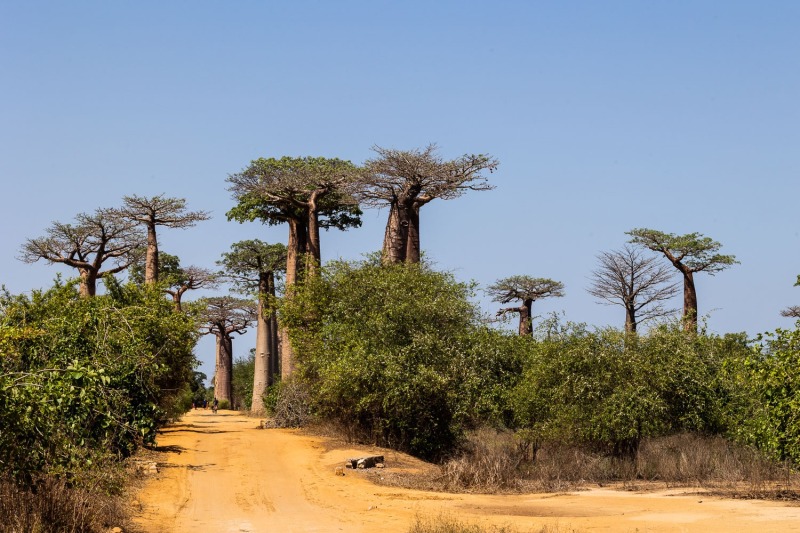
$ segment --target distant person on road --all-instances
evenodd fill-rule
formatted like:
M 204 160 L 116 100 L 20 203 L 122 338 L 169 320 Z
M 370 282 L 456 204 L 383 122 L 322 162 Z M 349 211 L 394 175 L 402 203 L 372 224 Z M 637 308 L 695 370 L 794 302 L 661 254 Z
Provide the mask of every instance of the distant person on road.
M 214 398 L 213 402 L 213 406 L 212 409 L 214 413 L 216 413 L 218 409 L 218 405 L 219 403 L 217 398 Z

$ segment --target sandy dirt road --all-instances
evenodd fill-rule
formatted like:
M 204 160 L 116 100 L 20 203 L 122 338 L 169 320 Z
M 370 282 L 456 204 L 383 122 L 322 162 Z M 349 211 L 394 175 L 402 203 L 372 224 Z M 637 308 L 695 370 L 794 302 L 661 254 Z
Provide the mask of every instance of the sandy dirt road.
M 333 446 L 326 439 L 311 437 L 292 430 L 257 429 L 257 421 L 225 410 L 215 414 L 201 410 L 188 413 L 181 422 L 165 429 L 157 441 L 160 448 L 168 451 L 157 475 L 150 478 L 137 496 L 142 508 L 136 515 L 136 526 L 147 533 L 193 532 L 203 533 L 294 532 L 406 532 L 417 516 L 428 517 L 444 514 L 465 522 L 513 526 L 520 532 L 538 531 L 546 525 L 561 533 L 591 531 L 618 532 L 800 532 L 800 507 L 776 502 L 729 500 L 677 491 L 638 493 L 599 489 L 560 494 L 498 495 L 445 494 L 379 486 L 366 479 L 363 472 L 347 470 L 344 477 L 335 475 L 335 467 L 343 464 L 346 458 L 378 452 L 370 447 L 348 448 Z M 386 451 L 387 470 L 425 468 L 423 463 L 404 455 Z

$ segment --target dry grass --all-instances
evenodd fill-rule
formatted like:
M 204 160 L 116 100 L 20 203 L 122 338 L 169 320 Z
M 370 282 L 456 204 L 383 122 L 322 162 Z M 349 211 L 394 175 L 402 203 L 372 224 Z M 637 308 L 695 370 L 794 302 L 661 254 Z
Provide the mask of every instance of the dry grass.
M 462 454 L 442 465 L 441 480 L 446 490 L 476 489 L 485 492 L 502 492 L 521 488 L 522 479 L 519 468 L 525 456 L 509 433 L 502 433 L 489 429 L 482 429 L 472 434 Z
M 407 533 L 523 533 L 519 530 L 510 526 L 492 526 L 484 527 L 474 524 L 468 524 L 446 515 L 438 515 L 440 516 L 429 518 L 424 518 L 417 516 Z M 567 529 L 557 526 L 546 525 L 539 528 L 527 530 L 524 533 L 574 533 L 576 531 L 568 527 Z
M 735 444 L 721 437 L 705 437 L 689 433 L 645 441 L 635 464 L 635 470 L 628 473 L 627 478 L 632 478 L 661 481 L 671 484 L 705 486 L 737 487 L 745 483 L 756 489 L 760 489 L 772 486 L 777 482 L 788 482 L 797 481 L 785 465 L 769 461 L 752 449 Z
M 309 409 L 310 401 L 310 397 L 307 388 L 300 383 L 291 380 L 282 383 L 276 404 L 275 405 L 272 419 L 276 427 L 289 428 L 301 427 L 307 424 L 310 419 Z
M 121 499 L 102 490 L 72 487 L 64 480 L 52 478 L 42 478 L 35 484 L 33 489 L 22 489 L 9 479 L 0 480 L 0 533 L 98 533 L 108 531 L 110 527 L 125 525 L 127 521 Z
M 441 465 L 435 475 L 417 476 L 394 476 L 383 481 L 390 484 L 410 488 L 456 492 L 500 493 L 505 492 L 556 492 L 575 489 L 588 485 L 617 484 L 629 489 L 651 488 L 655 485 L 665 487 L 695 487 L 734 497 L 782 499 L 800 499 L 800 477 L 784 465 L 766 460 L 754 450 L 734 444 L 721 437 L 709 437 L 692 434 L 683 434 L 643 441 L 636 459 L 619 459 L 578 447 L 551 444 L 540 447 L 533 460 L 528 450 L 520 444 L 511 432 L 481 430 L 471 434 L 462 454 Z

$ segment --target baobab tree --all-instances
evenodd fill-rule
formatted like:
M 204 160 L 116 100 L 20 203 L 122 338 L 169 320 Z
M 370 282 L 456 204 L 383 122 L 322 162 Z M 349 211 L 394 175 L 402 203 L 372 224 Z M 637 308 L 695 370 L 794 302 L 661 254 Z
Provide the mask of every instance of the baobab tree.
M 482 154 L 472 154 L 448 161 L 437 154 L 437 145 L 431 144 L 423 149 L 403 151 L 374 146 L 372 150 L 378 154 L 376 158 L 365 161 L 365 171 L 356 185 L 356 196 L 363 205 L 373 207 L 390 207 L 382 250 L 382 259 L 385 264 L 406 263 L 420 263 L 420 208 L 436 198 L 447 200 L 459 197 L 469 190 L 477 191 L 493 189 L 482 172 L 495 170 L 499 163 L 490 156 Z
M 245 293 L 256 293 L 258 297 L 257 319 L 257 330 L 254 369 L 254 378 L 251 411 L 258 412 L 263 409 L 263 396 L 267 387 L 273 384 L 278 367 L 278 334 L 275 308 L 276 296 L 276 276 L 285 271 L 287 250 L 283 244 L 268 244 L 257 239 L 237 242 L 232 245 L 231 252 L 224 253 L 222 260 L 216 263 L 224 268 L 223 276 L 233 281 L 237 291 Z
M 341 230 L 361 226 L 360 209 L 356 201 L 348 192 L 350 183 L 360 171 L 349 161 L 317 157 L 256 159 L 244 170 L 228 177 L 229 189 L 238 204 L 226 214 L 229 219 L 241 222 L 259 219 L 264 223 L 271 225 L 287 223 L 289 227 L 285 282 L 285 297 L 291 297 L 293 285 L 306 273 L 313 274 L 321 260 L 319 228 L 336 228 Z M 283 327 L 280 332 L 282 348 L 282 360 L 281 371 L 282 378 L 288 378 L 294 367 L 294 356 L 287 330 Z
M 147 234 L 147 244 L 145 262 L 145 284 L 155 284 L 159 279 L 159 254 L 156 227 L 161 226 L 173 228 L 185 228 L 193 226 L 200 221 L 208 220 L 210 216 L 208 212 L 202 211 L 186 211 L 186 199 L 166 197 L 162 194 L 154 197 L 143 197 L 135 195 L 123 197 L 124 207 L 120 210 L 122 215 L 132 221 L 145 227 Z
M 694 282 L 694 273 L 703 272 L 713 275 L 737 263 L 734 255 L 725 255 L 717 253 L 721 247 L 720 243 L 695 232 L 683 235 L 678 235 L 645 228 L 637 228 L 626 233 L 633 238 L 628 242 L 643 246 L 653 251 L 663 254 L 670 262 L 683 276 L 683 322 L 685 331 L 697 332 L 698 309 L 696 289 Z
M 792 318 L 800 318 L 800 306 L 791 306 L 781 311 L 781 315 L 785 317 Z
M 781 311 L 781 315 L 785 317 L 794 318 L 800 318 L 800 306 L 791 306 Z M 798 275 L 797 281 L 794 286 L 800 286 L 800 275 Z
M 521 306 L 504 308 L 498 311 L 497 316 L 502 316 L 508 313 L 519 313 L 519 325 L 518 330 L 520 335 L 532 335 L 533 331 L 532 322 L 532 303 L 543 298 L 564 296 L 564 285 L 560 282 L 545 278 L 535 278 L 528 276 L 518 275 L 501 279 L 488 287 L 486 291 L 493 301 L 505 304 L 514 301 L 521 301 Z
M 361 212 L 355 199 L 346 192 L 350 183 L 358 173 L 358 169 L 349 161 L 317 157 L 283 158 L 262 158 L 252 161 L 249 167 L 228 177 L 229 189 L 238 204 L 227 213 L 229 219 L 241 222 L 259 219 L 269 225 L 287 223 L 289 227 L 287 250 L 286 283 L 288 288 L 296 282 L 300 273 L 321 263 L 320 228 L 336 228 L 342 230 L 361 225 Z
M 122 271 L 135 261 L 144 244 L 144 236 L 137 229 L 135 224 L 121 216 L 120 210 L 104 208 L 96 210 L 93 214 L 82 213 L 76 216 L 75 224 L 53 222 L 47 230 L 47 236 L 34 239 L 28 239 L 22 248 L 20 259 L 28 264 L 43 259 L 50 263 L 60 263 L 78 269 L 80 281 L 80 296 L 85 297 L 95 296 L 97 280 L 107 275 L 111 275 Z
M 220 402 L 226 400 L 232 404 L 232 338 L 234 334 L 244 334 L 255 318 L 255 304 L 249 300 L 239 299 L 228 296 L 208 298 L 200 302 L 203 306 L 198 313 L 202 324 L 201 329 L 201 334 L 213 334 L 216 338 L 216 359 L 214 385 L 215 389 L 214 395 Z
M 678 287 L 676 283 L 670 281 L 672 272 L 669 267 L 659 261 L 657 257 L 646 257 L 636 248 L 626 245 L 620 250 L 609 252 L 603 252 L 597 256 L 600 265 L 592 274 L 592 284 L 586 291 L 610 305 L 621 305 L 625 310 L 625 331 L 631 333 L 636 332 L 638 323 L 670 314 L 674 310 L 666 309 L 659 303 L 671 298 L 677 293 Z
M 182 301 L 183 295 L 190 290 L 197 290 L 202 288 L 213 289 L 218 287 L 219 273 L 208 269 L 192 265 L 184 267 L 180 265 L 180 258 L 169 253 L 159 252 L 158 256 L 159 286 L 163 288 L 163 292 L 172 298 L 176 312 L 183 312 Z M 145 274 L 145 266 L 143 261 L 137 261 L 130 266 L 129 271 L 130 279 L 135 283 L 140 285 L 144 284 Z
M 174 303 L 176 312 L 182 312 L 182 298 L 185 293 L 190 290 L 197 290 L 202 288 L 211 289 L 218 287 L 219 274 L 209 269 L 192 265 L 185 267 L 179 267 L 178 271 L 173 275 L 169 276 L 169 281 L 167 287 L 163 290 L 166 294 L 170 295 Z

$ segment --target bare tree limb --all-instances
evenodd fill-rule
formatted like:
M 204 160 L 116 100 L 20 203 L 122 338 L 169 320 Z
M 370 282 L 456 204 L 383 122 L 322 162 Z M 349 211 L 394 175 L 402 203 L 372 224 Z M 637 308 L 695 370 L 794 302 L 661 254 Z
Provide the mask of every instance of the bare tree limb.
M 626 312 L 625 329 L 629 332 L 635 332 L 639 323 L 670 314 L 675 311 L 663 308 L 659 303 L 675 296 L 678 291 L 678 283 L 671 282 L 672 272 L 668 266 L 658 261 L 657 257 L 646 257 L 635 248 L 627 245 L 622 250 L 603 252 L 597 257 L 600 265 L 592 274 L 592 284 L 586 291 L 608 305 L 622 305 Z

